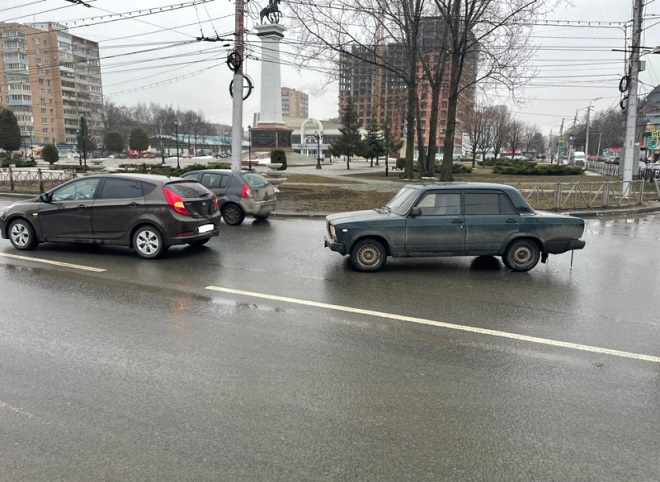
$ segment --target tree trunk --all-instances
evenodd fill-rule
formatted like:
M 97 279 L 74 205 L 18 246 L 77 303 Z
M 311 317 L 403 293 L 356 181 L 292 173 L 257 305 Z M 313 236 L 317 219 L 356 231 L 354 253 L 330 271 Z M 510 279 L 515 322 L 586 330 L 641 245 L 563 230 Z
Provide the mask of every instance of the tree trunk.
M 416 104 L 415 108 L 416 120 L 416 129 L 418 150 L 418 154 L 419 174 L 420 178 L 429 176 L 428 169 L 428 158 L 425 154 L 423 131 L 424 126 L 421 119 L 421 114 L 419 100 L 416 96 Z

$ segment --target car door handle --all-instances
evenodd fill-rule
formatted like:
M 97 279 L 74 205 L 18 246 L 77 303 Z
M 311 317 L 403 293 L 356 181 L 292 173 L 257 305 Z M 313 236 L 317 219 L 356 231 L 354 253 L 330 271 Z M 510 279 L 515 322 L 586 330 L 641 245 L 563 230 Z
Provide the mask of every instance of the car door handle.
M 139 205 L 139 204 L 135 202 L 132 202 L 128 204 L 128 207 L 134 208 L 132 207 L 138 207 Z
M 518 223 L 518 220 L 516 219 L 508 219 L 507 218 L 506 223 Z
M 77 206 L 79 210 L 80 209 L 86 209 L 87 207 L 87 205 L 83 204 L 81 204 Z
M 452 222 L 452 224 L 463 224 L 463 220 L 461 219 L 454 219 L 450 222 Z

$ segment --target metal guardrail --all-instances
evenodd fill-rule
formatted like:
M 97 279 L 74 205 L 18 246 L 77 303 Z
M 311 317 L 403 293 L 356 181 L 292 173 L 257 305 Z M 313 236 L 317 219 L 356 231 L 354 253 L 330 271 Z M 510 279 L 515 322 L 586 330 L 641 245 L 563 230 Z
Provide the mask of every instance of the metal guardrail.
M 36 169 L 28 169 L 24 170 L 12 168 L 4 170 L 0 170 L 0 189 L 4 190 L 8 187 L 10 192 L 15 192 L 17 183 L 21 188 L 30 187 L 38 188 L 39 192 L 43 193 L 47 187 L 53 187 L 66 181 L 76 178 L 77 173 L 69 171 L 44 171 L 40 168 Z
M 585 167 L 587 170 L 601 174 L 611 176 L 619 176 L 619 164 L 609 164 L 602 162 L 591 161 L 587 161 Z
M 660 197 L 660 187 L 655 179 L 656 196 L 644 192 L 645 184 L 643 180 L 630 181 L 627 190 L 624 181 L 611 181 L 596 183 L 583 183 L 579 182 L 550 184 L 546 183 L 526 184 L 521 183 L 516 186 L 534 209 L 548 209 L 557 211 L 571 209 L 593 209 L 621 207 L 639 205 L 643 203 L 645 194 L 649 197 Z

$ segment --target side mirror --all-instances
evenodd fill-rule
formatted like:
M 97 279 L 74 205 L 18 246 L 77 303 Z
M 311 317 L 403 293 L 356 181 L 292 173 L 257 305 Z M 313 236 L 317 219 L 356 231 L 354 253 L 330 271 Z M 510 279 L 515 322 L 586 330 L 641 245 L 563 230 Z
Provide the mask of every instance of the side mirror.
M 43 193 L 39 196 L 39 200 L 42 202 L 50 203 L 51 201 L 51 197 L 49 193 Z
M 411 218 L 412 217 L 416 217 L 421 215 L 422 213 L 422 212 L 420 207 L 413 207 L 410 213 Z

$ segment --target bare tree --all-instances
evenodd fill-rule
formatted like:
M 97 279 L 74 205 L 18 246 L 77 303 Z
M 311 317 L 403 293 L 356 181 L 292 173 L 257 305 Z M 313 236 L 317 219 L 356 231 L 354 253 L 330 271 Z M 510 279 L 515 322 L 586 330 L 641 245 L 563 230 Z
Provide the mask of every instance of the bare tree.
M 296 4 L 290 11 L 294 21 L 291 31 L 299 37 L 298 63 L 302 69 L 318 59 L 336 63 L 345 58 L 352 58 L 357 63 L 367 63 L 399 79 L 406 86 L 404 117 L 408 128 L 406 132 L 406 158 L 404 176 L 410 179 L 413 174 L 414 132 L 418 79 L 418 37 L 420 21 L 425 12 L 425 0 L 399 0 L 393 3 L 382 0 L 367 0 L 357 3 L 350 0 L 322 0 L 318 2 L 305 2 Z M 392 50 L 382 47 L 389 44 L 398 47 L 399 55 L 392 55 Z
M 437 8 L 437 13 L 444 18 L 449 29 L 449 88 L 447 122 L 444 144 L 444 153 L 441 175 L 441 180 L 452 180 L 452 162 L 459 98 L 460 93 L 478 83 L 487 84 L 490 91 L 502 85 L 514 96 L 516 87 L 530 78 L 531 70 L 527 64 L 533 53 L 529 41 L 529 35 L 533 21 L 548 5 L 556 3 L 556 0 L 433 0 Z
M 477 106 L 471 109 L 467 109 L 464 118 L 464 131 L 468 134 L 471 146 L 472 167 L 476 167 L 476 155 L 477 151 L 483 151 L 484 145 L 486 144 L 485 140 L 488 136 L 487 127 L 487 117 L 483 108 Z M 485 153 L 483 157 L 485 159 Z
M 498 107 L 489 109 L 488 114 L 492 147 L 494 155 L 494 162 L 496 162 L 502 149 L 506 144 L 509 135 L 510 119 L 505 106 Z
M 514 159 L 517 150 L 521 148 L 524 141 L 526 128 L 525 124 L 521 121 L 513 119 L 509 125 L 507 140 L 507 144 L 511 151 L 511 159 Z

